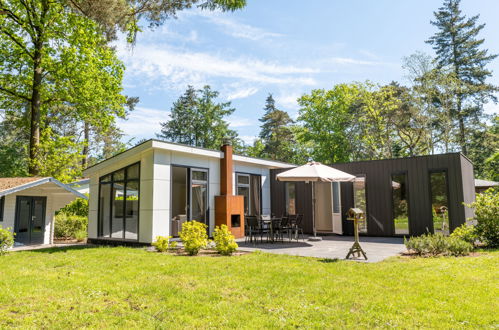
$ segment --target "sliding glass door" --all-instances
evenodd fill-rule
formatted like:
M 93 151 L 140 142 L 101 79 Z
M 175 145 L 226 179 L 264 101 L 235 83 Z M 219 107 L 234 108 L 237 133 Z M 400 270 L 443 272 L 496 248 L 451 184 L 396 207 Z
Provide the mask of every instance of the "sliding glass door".
M 391 178 L 392 194 L 392 207 L 394 227 L 394 235 L 409 235 L 409 209 L 407 191 L 407 173 L 398 173 L 396 174 L 392 174 Z
M 181 230 L 183 223 L 190 220 L 194 220 L 209 225 L 209 219 L 208 214 L 209 210 L 208 203 L 208 169 L 191 168 L 180 166 L 172 166 L 171 207 L 171 224 L 172 228 L 171 235 L 176 237 Z
M 430 175 L 431 203 L 432 208 L 433 228 L 434 233 L 440 232 L 445 235 L 449 235 L 449 226 L 448 197 L 447 171 L 431 171 Z
M 259 175 L 240 173 L 236 173 L 236 194 L 239 195 L 244 196 L 244 209 L 245 215 L 257 216 L 261 214 L 261 176 Z

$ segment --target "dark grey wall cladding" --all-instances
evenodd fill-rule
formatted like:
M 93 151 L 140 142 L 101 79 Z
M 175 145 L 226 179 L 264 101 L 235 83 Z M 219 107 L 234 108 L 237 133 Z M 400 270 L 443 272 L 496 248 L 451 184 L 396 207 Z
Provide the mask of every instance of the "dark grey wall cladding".
M 474 184 L 473 165 L 467 158 L 458 153 L 436 155 L 394 159 L 331 164 L 330 166 L 354 175 L 366 175 L 367 224 L 369 236 L 390 236 L 394 234 L 392 207 L 391 174 L 407 173 L 407 187 L 409 207 L 410 235 L 419 235 L 433 230 L 430 185 L 430 173 L 436 171 L 446 171 L 448 187 L 450 228 L 452 230 L 466 221 L 465 219 L 473 216 L 472 210 L 464 206 L 462 202 L 469 203 L 474 200 Z M 297 183 L 297 212 L 304 215 L 304 230 L 308 233 L 312 233 L 312 217 L 311 184 Z M 286 169 L 271 170 L 271 205 L 272 213 L 279 216 L 285 213 L 285 184 L 277 181 L 275 176 Z M 342 210 L 344 214 L 353 205 L 353 183 L 341 183 Z M 345 220 L 347 215 L 343 214 L 343 230 L 346 235 L 353 235 L 353 227 L 351 221 Z

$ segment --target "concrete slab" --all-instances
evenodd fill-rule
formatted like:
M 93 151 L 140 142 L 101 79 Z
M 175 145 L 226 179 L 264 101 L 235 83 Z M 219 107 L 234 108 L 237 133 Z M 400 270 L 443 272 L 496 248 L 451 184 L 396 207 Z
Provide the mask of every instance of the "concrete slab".
M 322 241 L 308 241 L 306 236 L 305 240 L 293 241 L 284 240 L 284 242 L 267 243 L 264 239 L 263 243 L 258 242 L 254 243 L 247 242 L 243 239 L 237 240 L 240 250 L 247 251 L 261 251 L 271 253 L 321 258 L 336 259 L 345 259 L 348 252 L 354 241 L 353 236 L 322 236 Z M 360 244 L 368 257 L 367 261 L 363 258 L 353 259 L 357 261 L 370 262 L 378 262 L 406 251 L 402 238 L 390 237 L 360 237 Z

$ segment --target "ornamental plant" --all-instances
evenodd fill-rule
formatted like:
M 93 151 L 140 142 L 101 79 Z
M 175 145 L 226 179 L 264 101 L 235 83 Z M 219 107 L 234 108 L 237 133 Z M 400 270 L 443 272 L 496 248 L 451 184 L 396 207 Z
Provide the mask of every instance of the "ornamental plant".
M 182 229 L 179 235 L 181 239 L 184 246 L 185 251 L 190 255 L 197 255 L 201 249 L 206 248 L 208 242 L 207 225 L 203 224 L 203 223 L 192 220 L 193 221 L 184 222 L 182 225 Z
M 235 242 L 235 238 L 229 230 L 227 225 L 222 224 L 220 227 L 216 227 L 213 235 L 215 243 L 215 248 L 220 254 L 225 255 L 230 255 L 237 250 L 238 246 L 239 245 Z
M 1 225 L 0 228 L 0 255 L 4 255 L 7 251 L 7 250 L 13 246 L 14 242 L 14 236 L 15 234 L 11 232 L 11 228 L 9 228 L 3 229 Z
M 173 237 L 171 236 L 156 236 L 156 241 L 152 244 L 158 252 L 166 252 L 177 247 L 177 242 L 175 241 L 171 241 L 169 240 Z
M 475 230 L 479 240 L 483 243 L 492 248 L 499 247 L 499 189 L 495 189 L 491 188 L 480 194 L 477 194 L 475 202 L 465 205 L 474 209 L 475 215 L 474 219 L 476 220 Z
M 465 224 L 462 224 L 462 225 L 458 227 L 454 230 L 450 236 L 450 237 L 454 237 L 459 238 L 473 245 L 474 245 L 475 241 L 476 241 L 477 237 L 474 226 Z
M 438 256 L 442 255 L 460 256 L 468 255 L 473 249 L 473 245 L 458 237 L 445 236 L 441 233 L 431 234 L 420 235 L 422 236 L 408 238 L 408 240 L 404 238 L 404 242 L 408 250 L 413 252 L 420 256 Z

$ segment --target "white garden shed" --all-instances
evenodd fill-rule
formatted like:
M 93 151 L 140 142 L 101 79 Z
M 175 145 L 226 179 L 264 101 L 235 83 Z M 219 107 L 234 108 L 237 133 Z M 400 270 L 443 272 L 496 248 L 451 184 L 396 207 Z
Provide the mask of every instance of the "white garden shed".
M 17 246 L 26 245 L 52 244 L 53 240 L 55 212 L 62 208 L 77 198 L 83 198 L 87 199 L 87 197 L 79 192 L 51 177 L 12 177 L 10 178 L 0 178 L 0 226 L 4 228 L 8 228 L 15 233 L 15 241 Z

